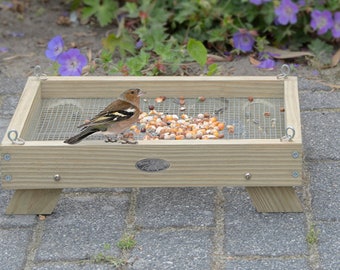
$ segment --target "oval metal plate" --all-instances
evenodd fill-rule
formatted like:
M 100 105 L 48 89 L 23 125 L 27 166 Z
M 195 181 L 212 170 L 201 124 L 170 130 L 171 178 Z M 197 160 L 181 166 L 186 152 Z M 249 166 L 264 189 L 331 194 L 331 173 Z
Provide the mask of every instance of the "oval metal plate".
M 146 158 L 148 159 L 144 159 L 137 161 L 135 165 L 139 170 L 147 172 L 156 172 L 168 169 L 170 167 L 170 163 L 167 161 L 162 159 L 150 158 Z

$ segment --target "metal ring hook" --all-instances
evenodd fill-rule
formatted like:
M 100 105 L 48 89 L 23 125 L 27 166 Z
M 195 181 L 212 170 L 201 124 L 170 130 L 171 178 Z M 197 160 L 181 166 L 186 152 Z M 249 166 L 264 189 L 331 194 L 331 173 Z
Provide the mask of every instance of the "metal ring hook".
M 292 126 L 288 126 L 285 131 L 285 136 L 284 136 L 279 140 L 283 141 L 286 141 L 291 142 L 295 136 L 295 130 Z
M 287 136 L 289 141 L 291 141 L 295 136 L 295 129 L 293 127 L 289 126 L 286 128 L 286 136 Z M 289 134 L 289 131 L 291 131 L 291 134 Z
M 47 80 L 47 75 L 44 73 L 42 73 L 42 69 L 40 65 L 36 65 L 34 68 L 33 73 L 35 77 L 39 80 Z
M 11 144 L 24 145 L 25 143 L 25 142 L 22 138 L 18 137 L 18 133 L 17 130 L 13 130 L 15 129 L 11 130 L 10 130 L 7 135 L 8 139 L 13 143 Z M 14 133 L 14 137 L 13 135 Z
M 291 70 L 290 69 L 289 65 L 285 64 L 283 64 L 280 69 L 281 72 L 278 76 L 277 74 L 277 79 L 286 79 L 289 75 Z

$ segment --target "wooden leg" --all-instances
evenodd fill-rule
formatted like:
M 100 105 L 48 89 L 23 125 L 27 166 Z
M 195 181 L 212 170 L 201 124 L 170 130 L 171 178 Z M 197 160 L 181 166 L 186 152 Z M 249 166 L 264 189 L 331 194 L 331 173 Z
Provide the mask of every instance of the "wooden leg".
M 31 190 L 16 190 L 6 210 L 6 214 L 51 214 L 55 206 L 62 191 L 62 189 L 35 189 Z
M 300 202 L 297 196 L 293 187 L 246 187 L 246 189 L 249 194 L 254 206 L 258 212 L 302 212 L 303 210 Z

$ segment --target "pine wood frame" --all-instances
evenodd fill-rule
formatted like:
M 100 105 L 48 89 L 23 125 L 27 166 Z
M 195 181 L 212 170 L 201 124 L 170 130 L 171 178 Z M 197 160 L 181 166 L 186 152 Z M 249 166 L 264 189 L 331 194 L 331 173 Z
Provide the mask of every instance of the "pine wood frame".
M 106 144 L 101 141 L 85 141 L 76 145 L 68 145 L 60 141 L 26 141 L 24 145 L 15 145 L 5 136 L 1 144 L 2 189 L 16 189 L 6 211 L 7 214 L 51 214 L 63 188 L 124 187 L 177 187 L 200 186 L 245 186 L 258 212 L 301 212 L 302 208 L 293 187 L 302 184 L 302 151 L 301 130 L 297 78 L 293 77 L 282 79 L 275 77 L 247 77 L 48 77 L 44 81 L 32 76 L 28 79 L 16 110 L 7 130 L 16 129 L 22 138 L 30 129 L 30 123 L 39 113 L 42 98 L 92 98 L 97 97 L 114 98 L 123 90 L 133 87 L 138 87 L 147 91 L 149 98 L 163 95 L 167 97 L 196 97 L 202 95 L 208 97 L 246 97 L 251 96 L 255 98 L 276 97 L 284 98 L 286 127 L 291 125 L 295 130 L 295 138 L 291 141 L 250 139 L 246 140 L 223 140 L 141 141 L 136 145 Z M 157 158 L 166 160 L 171 164 L 168 169 L 154 173 L 139 171 L 135 166 L 136 162 L 145 158 Z M 246 172 L 253 176 L 248 181 L 245 177 Z M 55 182 L 55 175 L 60 175 L 60 180 Z

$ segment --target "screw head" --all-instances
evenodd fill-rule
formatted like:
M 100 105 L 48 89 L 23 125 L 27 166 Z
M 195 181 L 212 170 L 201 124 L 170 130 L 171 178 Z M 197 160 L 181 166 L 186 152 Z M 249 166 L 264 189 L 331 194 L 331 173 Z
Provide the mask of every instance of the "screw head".
M 10 175 L 5 175 L 4 178 L 6 182 L 10 182 L 12 180 L 12 176 Z
M 292 157 L 295 159 L 299 157 L 299 152 L 295 151 L 293 152 L 292 153 Z
M 247 180 L 250 180 L 252 176 L 251 173 L 248 172 L 244 174 L 244 178 Z
M 11 155 L 7 153 L 3 155 L 3 159 L 6 161 L 9 161 L 11 159 Z
M 299 177 L 299 172 L 295 171 L 292 172 L 292 177 L 296 178 Z
M 60 181 L 61 180 L 61 176 L 59 174 L 55 174 L 53 178 L 54 178 L 55 181 Z

